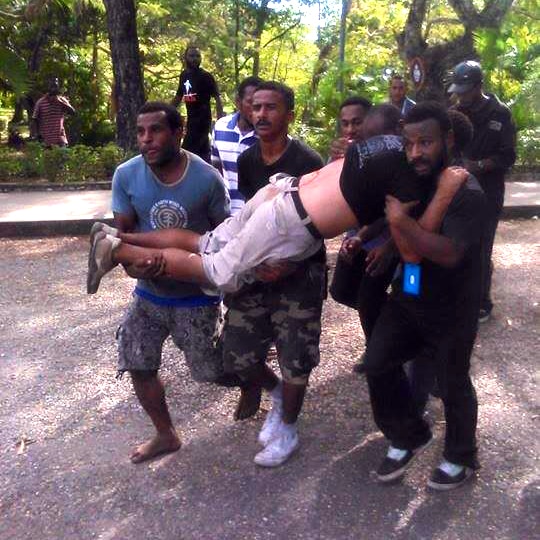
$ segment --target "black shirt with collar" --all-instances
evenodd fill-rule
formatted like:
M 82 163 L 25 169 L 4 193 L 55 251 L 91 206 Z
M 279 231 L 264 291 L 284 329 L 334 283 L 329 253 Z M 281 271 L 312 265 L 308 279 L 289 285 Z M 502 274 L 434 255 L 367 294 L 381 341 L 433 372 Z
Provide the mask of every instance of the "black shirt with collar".
M 493 200 L 502 207 L 504 194 L 504 175 L 516 160 L 516 129 L 509 109 L 493 94 L 487 94 L 488 100 L 477 110 L 473 111 L 459 107 L 455 108 L 469 117 L 474 129 L 473 139 L 465 151 L 465 157 L 473 161 L 478 161 L 489 158 L 495 165 L 495 169 L 484 172 L 475 173 L 481 186 L 489 200 Z

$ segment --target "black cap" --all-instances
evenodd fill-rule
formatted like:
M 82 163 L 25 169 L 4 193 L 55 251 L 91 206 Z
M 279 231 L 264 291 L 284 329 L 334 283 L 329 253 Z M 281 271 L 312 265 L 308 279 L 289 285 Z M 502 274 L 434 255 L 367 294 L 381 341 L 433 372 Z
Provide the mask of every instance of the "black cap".
M 469 60 L 461 63 L 455 66 L 451 79 L 452 83 L 448 89 L 448 93 L 454 93 L 458 94 L 467 92 L 475 86 L 483 81 L 483 74 L 481 66 L 478 62 Z

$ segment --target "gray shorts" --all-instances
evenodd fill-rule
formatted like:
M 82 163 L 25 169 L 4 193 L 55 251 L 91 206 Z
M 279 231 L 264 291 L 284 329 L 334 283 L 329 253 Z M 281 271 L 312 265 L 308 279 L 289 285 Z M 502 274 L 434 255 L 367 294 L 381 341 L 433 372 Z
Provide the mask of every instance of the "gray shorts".
M 158 370 L 161 363 L 162 349 L 165 339 L 170 335 L 176 346 L 183 351 L 187 365 L 194 380 L 200 382 L 213 382 L 223 374 L 223 364 L 221 346 L 218 341 L 221 324 L 221 305 L 197 307 L 172 307 L 158 306 L 134 294 L 118 332 L 118 348 L 119 352 L 118 367 L 119 372 L 135 370 Z
M 315 238 L 305 225 L 311 222 L 309 218 L 301 218 L 290 193 L 298 190 L 292 183 L 297 179 L 277 174 L 270 178 L 270 184 L 259 190 L 241 211 L 201 237 L 199 245 L 205 275 L 216 288 L 224 292 L 237 292 L 243 285 L 254 282 L 252 270 L 261 263 L 282 260 L 300 261 L 306 259 L 317 252 L 323 243 L 322 239 Z

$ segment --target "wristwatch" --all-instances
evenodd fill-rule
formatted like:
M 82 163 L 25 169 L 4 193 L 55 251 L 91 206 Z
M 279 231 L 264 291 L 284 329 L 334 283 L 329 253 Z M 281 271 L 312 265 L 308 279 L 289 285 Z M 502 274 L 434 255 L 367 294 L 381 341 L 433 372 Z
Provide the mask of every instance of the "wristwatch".
M 485 163 L 483 159 L 477 161 L 477 165 L 481 172 L 485 170 Z

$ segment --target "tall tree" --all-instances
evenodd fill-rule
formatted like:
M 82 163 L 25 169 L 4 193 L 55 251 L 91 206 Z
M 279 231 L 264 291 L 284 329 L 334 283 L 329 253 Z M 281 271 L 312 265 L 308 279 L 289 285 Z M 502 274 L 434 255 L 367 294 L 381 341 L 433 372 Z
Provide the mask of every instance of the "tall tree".
M 481 28 L 495 28 L 501 25 L 502 20 L 512 5 L 513 0 L 485 0 L 482 9 L 477 8 L 478 3 L 473 0 L 448 0 L 458 19 L 427 20 L 430 9 L 434 3 L 429 0 L 412 0 L 407 20 L 403 31 L 397 38 L 398 45 L 401 56 L 408 62 L 415 58 L 420 58 L 425 66 L 425 80 L 423 85 L 417 93 L 417 99 L 423 99 L 428 98 L 444 100 L 444 84 L 445 74 L 455 65 L 465 59 L 473 59 L 478 57 L 474 44 L 474 32 Z M 430 31 L 436 23 L 461 25 L 464 30 L 462 34 L 443 42 L 430 45 L 428 41 Z
M 145 100 L 136 24 L 136 8 L 133 0 L 104 0 L 106 9 L 108 29 L 114 76 L 114 93 L 116 105 L 117 144 L 124 149 L 134 149 L 136 145 L 136 124 L 137 112 Z

